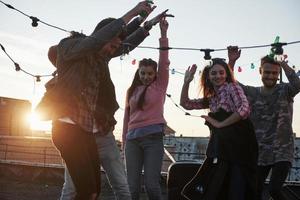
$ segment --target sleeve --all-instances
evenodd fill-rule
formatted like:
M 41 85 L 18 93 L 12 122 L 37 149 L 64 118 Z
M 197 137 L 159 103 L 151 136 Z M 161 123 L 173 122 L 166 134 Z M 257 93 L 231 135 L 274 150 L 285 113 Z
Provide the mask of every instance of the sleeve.
M 288 93 L 288 95 L 292 98 L 297 95 L 300 91 L 300 79 L 295 72 L 296 71 L 292 71 L 292 72 L 288 74 L 287 72 L 286 74 L 287 78 L 289 81 L 290 82 L 286 84 L 287 89 Z
M 110 23 L 99 30 L 95 32 L 90 36 L 81 37 L 74 39 L 72 39 L 62 40 L 59 45 L 60 54 L 66 62 L 72 60 L 80 58 L 101 49 L 105 44 L 118 35 L 126 28 L 126 25 L 122 19 L 121 18 L 116 20 L 115 20 Z
M 208 101 L 203 99 L 204 98 L 200 98 L 198 99 L 185 99 L 181 104 L 182 107 L 187 110 L 201 109 L 205 109 L 209 108 Z
M 123 122 L 123 128 L 122 137 L 122 141 L 123 147 L 126 142 L 126 137 L 128 130 L 129 114 L 129 106 L 126 106 L 125 108 Z
M 236 109 L 236 112 L 240 115 L 242 119 L 246 119 L 250 114 L 250 108 L 249 103 L 245 94 L 242 88 L 239 84 L 233 83 L 229 85 L 231 86 L 230 87 L 229 94 L 230 95 L 234 105 L 235 105 Z
M 158 85 L 158 87 L 163 88 L 161 89 L 166 90 L 168 85 L 169 79 L 169 67 L 170 63 L 169 58 L 169 51 L 167 50 L 160 50 L 159 53 L 158 72 L 156 81 Z M 168 39 L 166 38 L 160 38 L 160 47 L 168 47 Z
M 139 17 L 137 17 L 133 19 L 127 26 L 127 35 L 130 35 L 139 28 L 140 28 L 140 26 L 141 22 Z
M 149 34 L 143 27 L 141 27 L 139 28 L 131 34 L 125 38 L 126 39 L 122 41 L 122 44 L 118 50 L 117 48 L 115 55 L 114 53 L 113 57 L 117 57 L 121 55 L 125 49 L 126 52 L 130 51 L 129 52 L 133 50 L 140 44 L 141 44 L 144 40 Z

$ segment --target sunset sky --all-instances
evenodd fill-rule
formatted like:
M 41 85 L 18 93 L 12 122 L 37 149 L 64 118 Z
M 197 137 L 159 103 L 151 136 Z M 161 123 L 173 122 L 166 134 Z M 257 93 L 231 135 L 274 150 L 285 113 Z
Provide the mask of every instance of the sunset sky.
M 215 49 L 225 48 L 230 45 L 247 46 L 272 44 L 276 36 L 280 36 L 280 41 L 285 42 L 300 41 L 300 0 L 208 0 L 158 0 L 153 3 L 158 6 L 149 18 L 168 8 L 170 13 L 176 17 L 168 19 L 170 25 L 168 33 L 170 47 L 210 48 Z M 32 27 L 30 19 L 0 3 L 0 42 L 5 48 L 7 53 L 25 70 L 36 75 L 53 73 L 54 68 L 48 60 L 47 55 L 48 48 L 52 45 L 57 44 L 62 38 L 67 37 L 68 33 L 55 29 L 40 23 L 37 27 Z M 91 0 L 87 1 L 79 0 L 75 1 L 67 0 L 28 0 L 24 1 L 18 0 L 5 0 L 4 2 L 11 5 L 29 15 L 37 17 L 41 20 L 53 25 L 69 30 L 79 31 L 89 35 L 100 20 L 109 17 L 120 17 L 137 4 L 136 0 L 105 0 L 101 1 Z M 0 96 L 30 100 L 35 105 L 41 97 L 44 91 L 44 83 L 50 78 L 42 78 L 42 82 L 35 82 L 34 78 L 24 73 L 15 71 L 13 64 L 2 50 L 0 56 Z M 136 67 L 131 61 L 135 59 L 149 58 L 158 59 L 158 50 L 138 48 L 122 59 L 116 58 L 110 62 L 111 75 L 116 87 L 117 97 L 120 107 L 115 116 L 118 122 L 116 129 L 117 135 L 122 128 L 122 122 L 125 97 L 125 92 L 132 80 Z M 199 51 L 170 50 L 170 68 L 182 73 L 170 74 L 168 92 L 176 103 L 179 103 L 180 92 L 183 81 L 183 74 L 188 65 L 197 64 L 201 70 L 204 62 L 203 58 L 204 54 Z M 185 116 L 183 112 L 174 105 L 170 99 L 166 97 L 165 110 L 165 116 L 169 126 L 176 130 L 176 135 L 193 136 L 208 136 L 209 132 L 202 118 Z M 243 49 L 241 57 L 238 61 L 236 66 L 241 68 L 241 73 L 236 70 L 235 77 L 242 83 L 256 86 L 261 85 L 260 77 L 258 71 L 260 58 L 269 53 L 270 48 Z M 296 66 L 296 71 L 300 70 L 300 61 L 299 57 L 300 43 L 283 47 L 288 57 L 289 63 Z M 295 97 L 294 110 L 293 129 L 300 137 L 300 95 Z M 158 47 L 159 27 L 152 28 L 149 36 L 140 46 Z M 191 83 L 190 97 L 197 98 L 198 75 L 195 81 Z M 227 58 L 227 51 L 212 52 L 212 57 L 220 57 Z M 197 115 L 204 114 L 208 111 L 193 111 L 192 114 Z M 251 69 L 251 62 L 256 67 Z

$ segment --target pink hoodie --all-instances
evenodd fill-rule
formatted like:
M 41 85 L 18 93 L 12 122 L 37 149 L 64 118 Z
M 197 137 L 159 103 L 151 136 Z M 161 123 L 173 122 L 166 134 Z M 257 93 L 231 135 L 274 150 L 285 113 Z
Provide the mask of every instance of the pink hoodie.
M 146 86 L 142 85 L 137 87 L 130 98 L 129 103 L 130 108 L 126 106 L 124 115 L 123 126 L 123 133 L 122 138 L 124 143 L 126 140 L 126 135 L 128 131 L 133 129 L 155 124 L 165 124 L 166 122 L 163 115 L 165 98 L 169 79 L 169 68 L 170 62 L 168 56 L 168 50 L 160 50 L 158 66 L 158 71 L 156 79 L 147 89 L 145 96 L 145 100 L 143 106 L 143 110 L 137 109 L 137 102 L 139 97 L 143 91 Z M 168 47 L 168 38 L 160 38 L 160 47 Z

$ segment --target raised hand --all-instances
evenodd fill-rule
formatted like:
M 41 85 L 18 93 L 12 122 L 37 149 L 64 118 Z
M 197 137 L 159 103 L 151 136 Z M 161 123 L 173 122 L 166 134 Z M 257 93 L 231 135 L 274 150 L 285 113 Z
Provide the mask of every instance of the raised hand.
M 146 16 L 142 16 L 145 18 L 157 7 L 155 6 L 151 7 L 151 4 L 147 1 L 141 1 L 143 2 L 139 2 L 133 9 L 135 12 L 135 16 L 140 14 L 142 13 Z
M 147 2 L 149 1 L 142 1 L 140 2 L 133 8 L 125 14 L 122 18 L 126 24 L 129 23 L 130 20 L 134 17 L 140 15 L 140 13 L 147 13 L 144 15 L 148 16 L 150 12 L 151 13 L 155 8 L 156 7 L 152 8 L 151 6 L 152 5 Z
M 162 39 L 163 37 L 167 37 L 167 32 L 169 24 L 168 23 L 166 19 L 165 18 L 164 16 L 160 21 L 160 25 L 161 35 Z
M 238 58 L 239 60 L 239 58 L 241 54 L 241 50 L 237 47 L 239 46 L 229 46 L 227 47 L 228 53 L 228 55 L 229 61 L 233 61 L 234 63 Z
M 189 66 L 185 73 L 184 81 L 185 83 L 189 83 L 193 80 L 195 72 L 196 72 L 197 66 L 196 64 L 193 64 L 192 67 Z
M 157 24 L 159 22 L 160 22 L 161 19 L 165 17 L 173 17 L 173 15 L 171 15 L 167 14 L 168 10 L 169 9 L 167 9 L 150 20 L 145 22 L 144 25 L 144 26 L 146 30 L 150 30 L 152 27 L 153 26 Z
M 145 10 L 140 13 L 140 18 L 139 16 L 140 19 L 140 23 L 143 23 L 146 19 L 154 10 L 157 6 L 151 6 L 153 7 L 150 6 L 151 8 L 149 12 L 148 12 Z M 151 5 L 149 3 L 147 4 Z

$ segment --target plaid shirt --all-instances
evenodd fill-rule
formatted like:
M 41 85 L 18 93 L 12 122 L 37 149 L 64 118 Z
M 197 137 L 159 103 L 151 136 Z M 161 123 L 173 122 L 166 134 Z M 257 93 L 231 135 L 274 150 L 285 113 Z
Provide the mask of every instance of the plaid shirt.
M 87 72 L 89 75 L 89 79 L 85 87 L 81 92 L 80 99 L 80 101 L 78 101 L 78 109 L 76 110 L 74 109 L 71 116 L 70 116 L 72 120 L 79 124 L 83 129 L 89 132 L 94 132 L 97 128 L 97 131 L 103 132 L 103 124 L 96 123 L 95 120 L 95 114 L 98 96 L 99 96 L 99 91 L 101 87 L 105 87 L 102 82 L 104 73 L 103 72 L 102 74 L 100 69 L 106 68 L 107 71 L 108 69 L 108 65 L 106 61 L 98 59 L 100 60 L 96 63 L 94 67 L 87 68 Z M 105 77 L 109 79 L 111 78 L 109 77 Z M 113 82 L 110 79 L 111 83 Z
M 124 21 L 120 18 L 112 22 L 108 25 L 87 37 L 80 37 L 63 39 L 58 46 L 57 62 L 58 80 L 57 85 L 58 95 L 63 101 L 61 102 L 63 109 L 57 109 L 58 116 L 63 117 L 68 117 L 87 132 L 94 132 L 95 128 L 100 132 L 105 133 L 112 130 L 117 121 L 114 118 L 114 114 L 118 107 L 116 100 L 114 86 L 110 76 L 108 65 L 109 58 L 99 57 L 99 55 L 95 56 L 96 52 L 112 38 L 122 32 L 125 26 Z M 137 26 L 133 26 L 138 30 L 131 30 L 126 38 L 123 42 L 132 44 L 129 49 L 131 51 L 145 39 L 148 35 L 144 28 Z M 123 51 L 121 46 L 112 57 L 119 56 Z
M 250 113 L 250 109 L 249 104 L 245 95 L 241 87 L 236 83 L 229 83 L 225 82 L 221 87 L 219 87 L 214 96 L 210 98 L 209 103 L 209 107 L 202 98 L 198 99 L 189 100 L 191 99 L 189 99 L 184 102 L 184 106 L 185 108 L 190 110 L 195 109 L 204 109 L 210 107 L 208 108 L 212 111 L 210 112 L 216 112 L 221 108 L 228 112 L 237 112 L 244 120 L 248 117 Z

